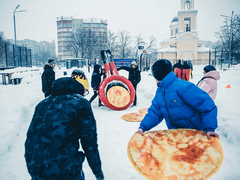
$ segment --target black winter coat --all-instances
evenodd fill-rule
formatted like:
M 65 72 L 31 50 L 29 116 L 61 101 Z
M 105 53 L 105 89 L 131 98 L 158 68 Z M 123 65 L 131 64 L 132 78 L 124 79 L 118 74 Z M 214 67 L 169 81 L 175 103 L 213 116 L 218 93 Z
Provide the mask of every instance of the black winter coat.
M 182 66 L 182 69 L 191 69 L 190 65 L 186 62 L 184 62 Z
M 53 94 L 39 103 L 36 107 L 30 126 L 27 133 L 27 138 L 25 144 L 25 158 L 28 170 L 32 178 L 38 180 L 48 179 L 55 180 L 61 179 L 68 180 L 73 180 L 80 176 L 84 159 L 86 157 L 93 172 L 96 175 L 102 174 L 101 166 L 101 162 L 99 154 L 97 141 L 96 122 L 89 101 L 82 97 L 84 90 L 82 84 L 69 77 L 62 77 L 53 82 Z M 78 150 L 80 146 L 79 139 L 84 153 Z
M 91 86 L 93 89 L 94 90 L 98 90 L 99 88 L 99 86 L 101 82 L 101 74 L 102 76 L 101 72 L 99 72 L 100 67 L 101 69 L 101 65 L 95 64 L 94 66 L 94 70 L 92 74 L 91 85 Z
M 55 78 L 55 73 L 52 66 L 48 63 L 46 65 L 45 63 L 44 70 L 44 71 L 41 77 L 42 79 L 42 91 L 43 93 L 48 95 L 51 94 L 52 90 L 52 83 L 54 82 Z
M 123 66 L 116 69 L 119 70 L 123 69 L 129 72 L 129 78 L 128 76 L 129 81 L 131 81 L 133 85 L 134 86 L 135 86 L 141 81 L 141 77 L 140 72 L 138 68 L 138 66 L 136 66 L 136 68 L 129 67 Z

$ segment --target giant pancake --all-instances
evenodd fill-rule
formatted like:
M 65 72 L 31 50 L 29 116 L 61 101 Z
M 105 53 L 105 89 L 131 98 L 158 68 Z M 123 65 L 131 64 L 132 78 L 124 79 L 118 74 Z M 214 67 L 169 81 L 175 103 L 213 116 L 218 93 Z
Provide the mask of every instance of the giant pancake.
M 143 136 L 136 132 L 131 138 L 128 144 L 128 155 L 131 162 L 138 172 L 147 178 L 151 180 L 196 180 L 207 179 L 215 173 L 216 173 L 221 165 L 223 158 L 223 151 L 220 140 L 214 136 L 208 139 L 205 132 L 192 129 L 170 129 L 172 130 L 154 131 L 145 132 Z

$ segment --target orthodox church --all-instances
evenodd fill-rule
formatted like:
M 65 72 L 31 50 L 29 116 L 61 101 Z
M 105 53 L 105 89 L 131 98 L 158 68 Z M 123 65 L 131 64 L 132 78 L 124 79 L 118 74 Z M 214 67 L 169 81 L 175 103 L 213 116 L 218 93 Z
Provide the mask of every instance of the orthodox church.
M 158 59 L 169 59 L 172 63 L 176 63 L 178 59 L 185 60 L 191 60 L 195 64 L 206 64 L 209 59 L 209 50 L 211 49 L 205 47 L 205 41 L 199 39 L 198 35 L 197 26 L 197 16 L 198 10 L 194 10 L 194 0 L 180 0 L 181 4 L 181 9 L 178 13 L 178 15 L 174 17 L 169 27 L 171 35 L 170 38 L 161 42 L 161 48 L 158 52 Z

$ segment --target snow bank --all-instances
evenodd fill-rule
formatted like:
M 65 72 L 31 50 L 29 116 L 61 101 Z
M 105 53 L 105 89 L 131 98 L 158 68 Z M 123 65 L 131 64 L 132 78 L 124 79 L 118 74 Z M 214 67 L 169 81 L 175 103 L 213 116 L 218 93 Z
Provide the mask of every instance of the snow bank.
M 0 179 L 15 180 L 15 179 L 24 180 L 31 179 L 26 168 L 24 156 L 24 145 L 27 130 L 32 118 L 35 106 L 44 98 L 41 88 L 41 79 L 42 68 L 37 71 L 25 71 L 21 73 L 19 69 L 13 69 L 23 76 L 21 85 L 2 85 L 0 79 L 0 117 L 1 121 L 0 132 Z M 99 149 L 102 162 L 103 171 L 106 180 L 144 180 L 146 178 L 139 174 L 131 164 L 127 155 L 127 145 L 130 138 L 139 126 L 139 122 L 127 122 L 121 119 L 121 115 L 132 112 L 138 112 L 138 109 L 150 106 L 156 90 L 156 82 L 149 72 L 141 72 L 142 80 L 138 86 L 137 93 L 138 100 L 137 107 L 129 108 L 122 111 L 114 111 L 105 107 L 97 107 L 97 98 L 93 101 L 92 106 L 97 125 Z M 240 173 L 238 169 L 240 160 L 240 135 L 239 131 L 240 123 L 239 119 L 240 115 L 239 104 L 240 106 L 240 66 L 236 65 L 225 71 L 220 71 L 221 78 L 218 82 L 218 92 L 215 103 L 218 107 L 218 122 L 219 126 L 216 132 L 219 133 L 224 152 L 224 158 L 223 163 L 218 172 L 211 177 L 210 180 L 236 180 L 240 178 Z M 193 79 L 190 80 L 195 84 L 201 79 L 204 66 L 194 64 Z M 62 68 L 55 68 L 56 78 L 66 76 L 70 76 L 74 68 L 70 69 Z M 87 180 L 95 178 L 86 160 L 83 165 L 83 169 Z M 164 121 L 152 130 L 162 130 L 167 128 Z M 81 68 L 85 72 L 90 84 L 92 69 L 89 74 L 87 68 Z M 118 74 L 128 77 L 128 73 L 122 69 Z M 89 101 L 94 92 L 90 88 L 90 94 L 86 97 Z M 229 89 L 225 88 L 228 84 L 232 87 Z

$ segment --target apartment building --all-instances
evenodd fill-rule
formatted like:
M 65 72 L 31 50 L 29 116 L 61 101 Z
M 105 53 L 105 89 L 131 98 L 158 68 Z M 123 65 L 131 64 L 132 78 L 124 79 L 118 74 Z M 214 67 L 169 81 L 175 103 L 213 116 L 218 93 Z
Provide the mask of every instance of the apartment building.
M 85 58 L 90 59 L 95 58 L 99 58 L 100 51 L 105 48 L 106 48 L 107 38 L 107 21 L 105 20 L 93 18 L 85 19 L 79 19 L 71 17 L 66 17 L 60 16 L 62 17 L 57 17 L 57 36 L 58 44 L 58 57 L 59 61 L 63 61 L 69 58 Z M 72 40 L 72 35 L 78 31 L 81 31 L 84 35 L 85 39 L 84 40 L 85 43 L 84 48 L 81 53 L 76 51 L 76 49 L 74 52 L 74 49 L 71 44 L 73 39 Z M 87 48 L 88 39 L 90 39 L 90 33 L 91 35 L 91 41 L 92 41 L 96 42 L 91 45 L 91 49 Z M 91 53 L 91 55 L 88 54 Z

